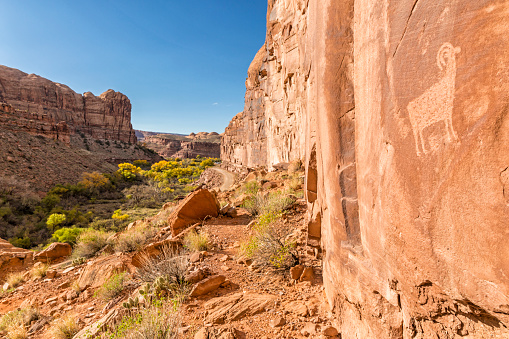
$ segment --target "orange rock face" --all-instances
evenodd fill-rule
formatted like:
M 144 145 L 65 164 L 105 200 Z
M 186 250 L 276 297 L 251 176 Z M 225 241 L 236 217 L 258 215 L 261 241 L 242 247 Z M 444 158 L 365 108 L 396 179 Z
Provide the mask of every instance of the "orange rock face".
M 83 133 L 96 139 L 102 139 L 117 140 L 130 143 L 136 143 L 135 134 L 130 122 L 131 106 L 129 99 L 121 93 L 110 90 L 103 93 L 98 97 L 89 92 L 81 95 L 64 85 L 50 81 L 34 74 L 27 74 L 15 69 L 0 65 L 0 125 L 7 130 L 28 132 L 33 134 L 46 136 L 69 143 L 71 134 Z
M 29 267 L 33 264 L 33 252 L 25 249 L 15 247 L 8 242 L 0 238 L 0 282 L 3 282 L 10 272 L 18 272 L 23 270 Z
M 187 196 L 171 214 L 168 218 L 168 223 L 170 226 L 172 235 L 176 236 L 189 226 L 202 220 L 207 217 L 216 217 L 219 215 L 220 205 L 215 195 L 206 189 L 200 189 Z
M 509 119 L 507 115 L 509 72 L 508 36 L 509 2 L 451 1 L 390 1 L 269 0 L 267 41 L 249 69 L 245 110 L 234 118 L 226 130 L 223 145 L 223 160 L 239 166 L 272 165 L 299 157 L 306 162 L 306 195 L 309 205 L 309 242 L 322 248 L 324 264 L 324 282 L 329 302 L 338 311 L 337 324 L 343 338 L 398 338 L 459 337 L 488 338 L 508 336 L 509 314 L 509 255 L 507 247 L 509 216 Z M 299 50 L 297 62 L 286 55 Z M 300 108 L 292 114 L 290 101 Z M 286 81 L 291 69 L 295 70 L 290 80 Z M 270 143 L 285 135 L 281 142 Z

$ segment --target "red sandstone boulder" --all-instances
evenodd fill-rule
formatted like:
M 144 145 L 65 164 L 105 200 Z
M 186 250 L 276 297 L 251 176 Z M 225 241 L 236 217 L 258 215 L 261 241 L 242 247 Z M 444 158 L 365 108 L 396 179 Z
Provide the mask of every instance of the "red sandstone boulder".
M 49 247 L 38 253 L 34 255 L 34 260 L 42 262 L 49 262 L 54 263 L 60 261 L 65 258 L 71 255 L 72 251 L 71 245 L 67 243 L 52 243 Z
M 29 267 L 33 264 L 33 252 L 25 249 L 18 248 L 14 246 L 8 242 L 0 238 L 0 281 L 2 281 L 9 273 L 13 272 L 17 272 L 25 269 Z
M 202 220 L 207 217 L 216 217 L 219 215 L 220 205 L 215 195 L 206 189 L 201 189 L 192 193 L 184 199 L 168 218 L 168 223 L 170 226 L 172 236 L 176 236 L 187 227 Z
M 117 273 L 123 272 L 127 269 L 127 265 L 125 263 L 123 258 L 115 255 L 111 255 L 106 257 L 102 257 L 93 261 L 90 265 L 86 265 L 84 270 L 81 273 L 78 280 L 78 284 L 81 290 L 89 288 L 97 288 L 101 286 L 112 276 Z
M 191 297 L 196 297 L 204 295 L 215 290 L 226 280 L 225 276 L 221 275 L 215 275 L 201 281 L 195 285 L 190 294 Z

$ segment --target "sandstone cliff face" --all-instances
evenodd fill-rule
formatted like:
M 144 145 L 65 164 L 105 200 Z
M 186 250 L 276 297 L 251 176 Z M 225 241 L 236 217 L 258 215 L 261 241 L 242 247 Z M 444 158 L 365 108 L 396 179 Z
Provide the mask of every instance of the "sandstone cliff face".
M 304 132 L 308 123 L 303 114 L 306 110 L 306 100 L 302 94 L 306 92 L 311 59 L 306 55 L 307 11 L 306 1 L 300 1 L 269 1 L 267 20 L 267 36 L 265 45 L 258 52 L 248 71 L 244 111 L 238 114 L 225 130 L 222 143 L 222 160 L 227 165 L 233 166 L 238 165 L 252 167 L 276 164 L 302 158 L 305 143 Z
M 508 35 L 509 3 L 502 1 L 483 2 L 425 1 L 311 0 L 307 1 L 269 0 L 269 22 L 276 18 L 283 26 L 299 18 L 297 47 L 283 41 L 274 51 L 296 48 L 300 51 L 300 67 L 292 78 L 305 71 L 294 94 L 300 113 L 279 120 L 280 126 L 270 129 L 268 121 L 274 117 L 274 103 L 285 105 L 289 91 L 278 92 L 266 84 L 274 82 L 284 86 L 286 61 L 281 62 L 279 73 L 270 67 L 263 79 L 273 44 L 273 25 L 269 24 L 266 44 L 251 66 L 246 95 L 246 110 L 233 119 L 226 131 L 222 151 L 224 160 L 243 166 L 264 165 L 270 167 L 279 161 L 301 157 L 306 161 L 306 194 L 309 205 L 309 243 L 321 246 L 324 262 L 324 282 L 330 303 L 335 309 L 343 338 L 491 338 L 508 336 L 509 314 L 509 257 L 506 244 L 509 219 L 509 153 L 509 120 L 507 116 L 509 72 Z M 279 140 L 281 131 L 296 138 L 291 149 L 283 143 L 271 144 L 269 140 Z M 252 86 L 250 80 L 253 66 L 258 70 L 259 85 Z
M 32 134 L 46 136 L 69 143 L 71 134 L 82 133 L 96 139 L 116 140 L 135 144 L 136 138 L 130 122 L 131 106 L 129 99 L 121 93 L 109 90 L 97 97 L 88 92 L 83 95 L 78 94 L 65 85 L 55 83 L 34 74 L 27 74 L 15 69 L 0 65 L 0 101 L 3 105 L 0 109 L 0 123 L 3 129 L 28 132 Z
M 148 135 L 144 137 L 143 142 L 146 146 L 154 150 L 163 157 L 168 158 L 195 158 L 199 155 L 205 157 L 220 158 L 220 140 L 221 138 L 218 133 L 213 132 L 209 133 L 201 132 L 200 133 L 187 136 L 172 134 L 157 134 L 152 136 Z

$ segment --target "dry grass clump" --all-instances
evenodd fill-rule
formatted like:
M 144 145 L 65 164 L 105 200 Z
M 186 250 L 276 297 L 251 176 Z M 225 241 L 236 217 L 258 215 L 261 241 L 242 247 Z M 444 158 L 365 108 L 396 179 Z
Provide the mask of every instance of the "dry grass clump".
M 210 249 L 210 238 L 207 232 L 203 232 L 197 233 L 194 229 L 186 234 L 183 241 L 184 247 L 191 251 L 204 251 Z
M 294 200 L 281 191 L 275 191 L 277 192 L 265 193 L 266 194 L 259 193 L 254 196 L 246 201 L 241 207 L 245 208 L 251 215 L 256 216 L 267 213 L 279 213 L 284 211 L 291 207 L 294 202 Z
M 302 189 L 304 180 L 300 177 L 295 177 L 291 179 L 288 184 L 289 189 L 293 191 L 297 191 Z
M 11 339 L 23 339 L 28 338 L 27 326 L 29 326 L 31 322 L 40 318 L 40 313 L 38 309 L 30 307 L 31 308 L 20 309 L 9 312 L 0 318 L 0 330 L 6 331 L 6 338 Z
M 102 336 L 111 339 L 118 339 L 122 338 L 133 339 L 169 339 L 182 338 L 178 331 L 182 324 L 181 322 L 182 316 L 180 310 L 180 302 L 173 300 L 161 300 L 161 301 L 146 308 L 138 309 L 132 311 L 122 318 L 121 322 L 117 324 Z
M 121 272 L 123 273 L 118 273 L 113 275 L 94 293 L 94 297 L 99 297 L 105 301 L 109 301 L 117 296 L 123 291 L 124 287 L 124 283 L 126 279 L 126 272 Z
M 11 273 L 7 276 L 6 281 L 9 285 L 10 288 L 14 288 L 18 286 L 25 281 L 24 277 L 22 272 L 14 272 L 12 273 Z
M 151 256 L 147 254 L 143 254 L 140 259 L 141 264 L 139 268 L 137 268 L 136 274 L 136 278 L 142 281 L 151 283 L 160 277 L 165 277 L 170 281 L 181 285 L 185 284 L 185 277 L 189 264 L 189 260 L 188 256 L 168 246 L 162 246 L 160 249 L 160 253 L 156 256 Z
M 10 325 L 7 329 L 7 333 L 6 338 L 9 339 L 24 339 L 28 338 L 28 331 L 24 325 L 25 324 L 17 322 Z
M 92 229 L 88 229 L 80 234 L 77 240 L 77 243 L 74 249 L 73 258 L 80 258 L 82 257 L 87 258 L 91 258 L 108 244 L 107 239 L 113 234 L 108 232 L 104 232 Z
M 143 248 L 143 246 L 149 242 L 157 233 L 157 228 L 149 226 L 144 227 L 136 227 L 122 233 L 115 241 L 113 245 L 115 251 L 125 253 L 137 251 Z
M 180 314 L 178 306 L 171 302 L 167 302 L 160 307 L 150 307 L 142 311 L 140 315 L 142 320 L 125 334 L 124 338 L 131 339 L 173 339 L 179 337 L 178 329 L 180 328 L 182 316 Z
M 79 281 L 77 280 L 76 280 L 71 283 L 70 288 L 79 294 L 80 292 L 81 294 L 81 289 L 79 285 Z
M 41 278 L 45 277 L 47 272 L 49 268 L 49 264 L 37 263 L 31 268 L 30 272 L 30 276 L 33 278 Z
M 76 316 L 69 314 L 57 320 L 53 323 L 50 331 L 55 339 L 71 339 L 78 333 L 80 329 L 77 321 Z

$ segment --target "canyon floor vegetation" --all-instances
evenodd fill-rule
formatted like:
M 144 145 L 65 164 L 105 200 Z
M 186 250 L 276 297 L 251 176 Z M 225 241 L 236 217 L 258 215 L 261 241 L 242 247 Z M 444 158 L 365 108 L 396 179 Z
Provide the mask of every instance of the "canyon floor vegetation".
M 212 158 L 203 158 L 199 156 L 194 159 L 171 159 L 158 162 L 152 164 L 145 160 L 137 160 L 132 163 L 120 163 L 115 173 L 101 173 L 97 172 L 83 173 L 81 181 L 75 184 L 57 184 L 41 197 L 35 194 L 28 193 L 22 184 L 11 178 L 0 177 L 0 237 L 9 240 L 14 246 L 24 248 L 41 248 L 49 243 L 57 241 L 74 244 L 79 236 L 85 237 L 94 233 L 90 229 L 101 232 L 120 231 L 132 221 L 156 214 L 159 208 L 166 202 L 182 198 L 196 187 L 194 183 L 206 168 L 214 166 L 219 160 Z M 120 246 L 133 246 L 137 238 L 125 239 Z M 87 234 L 81 234 L 87 229 Z

